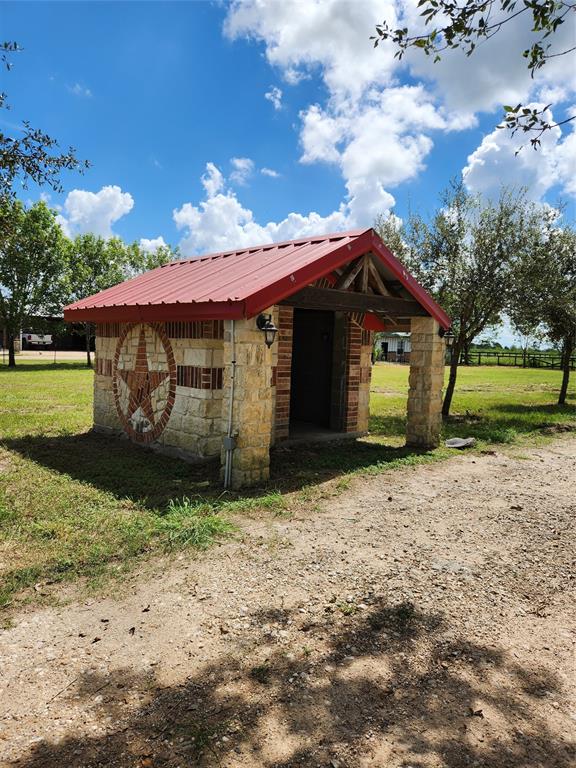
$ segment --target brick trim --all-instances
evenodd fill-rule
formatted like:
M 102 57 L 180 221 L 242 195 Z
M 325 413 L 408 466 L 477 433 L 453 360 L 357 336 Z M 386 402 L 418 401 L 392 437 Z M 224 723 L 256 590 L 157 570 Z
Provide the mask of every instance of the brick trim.
M 176 382 L 178 386 L 208 390 L 220 390 L 223 386 L 223 368 L 215 368 L 181 365 L 177 366 Z
M 113 372 L 113 360 L 104 358 L 97 357 L 96 360 L 95 370 L 96 374 L 106 376 L 112 376 Z
M 176 339 L 224 339 L 224 322 L 221 320 L 207 320 L 205 321 L 177 321 L 165 323 L 166 333 L 169 338 Z
M 287 439 L 289 435 L 290 401 L 292 354 L 293 332 L 293 308 L 280 304 L 278 318 L 278 361 L 273 372 L 273 384 L 276 388 L 275 417 L 275 441 Z
M 101 323 L 97 324 L 96 329 L 96 335 L 100 337 L 107 338 L 113 338 L 121 336 L 121 323 L 117 322 L 108 322 L 106 323 Z
M 346 366 L 347 372 L 345 406 L 343 418 L 343 431 L 348 432 L 358 431 L 358 419 L 359 387 L 361 379 L 361 363 L 362 329 L 354 315 L 349 315 L 347 319 L 347 343 Z

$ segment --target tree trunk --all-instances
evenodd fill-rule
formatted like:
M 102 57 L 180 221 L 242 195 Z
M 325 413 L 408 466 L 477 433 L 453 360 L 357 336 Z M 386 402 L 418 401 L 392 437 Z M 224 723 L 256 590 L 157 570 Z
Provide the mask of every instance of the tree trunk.
M 465 366 L 469 366 L 470 364 L 469 353 L 469 349 L 470 345 L 469 342 L 465 342 L 463 349 L 464 353 L 464 361 L 463 361 Z
M 454 345 L 451 351 L 450 369 L 449 380 L 444 397 L 442 409 L 442 416 L 447 417 L 449 416 L 451 404 L 456 382 L 458 367 L 460 360 L 460 356 L 463 344 L 459 339 Z
M 524 347 L 523 350 L 523 363 L 522 367 L 525 368 L 527 367 L 527 347 Z
M 15 335 L 12 333 L 8 333 L 8 367 L 12 368 L 16 367 L 15 350 Z
M 574 336 L 569 336 L 564 339 L 562 360 L 563 374 L 561 386 L 558 401 L 558 405 L 565 405 L 567 393 L 569 383 L 571 358 L 574 351 Z
M 89 323 L 85 323 L 86 345 L 87 367 L 92 369 L 92 363 L 90 346 L 91 338 L 91 327 Z

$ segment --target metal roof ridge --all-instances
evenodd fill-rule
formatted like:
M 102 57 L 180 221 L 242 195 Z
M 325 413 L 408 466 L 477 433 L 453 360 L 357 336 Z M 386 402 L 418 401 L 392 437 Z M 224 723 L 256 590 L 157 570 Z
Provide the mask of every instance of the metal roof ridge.
M 304 245 L 318 241 L 342 239 L 346 237 L 358 237 L 373 228 L 371 227 L 362 228 L 341 232 L 334 232 L 321 235 L 312 235 L 305 238 L 298 238 L 291 240 L 265 243 L 255 246 L 248 246 L 231 250 L 214 252 L 176 260 L 161 266 L 163 267 L 197 261 L 209 260 L 243 254 L 247 252 L 255 252 L 264 250 L 268 248 L 276 248 L 291 245 Z

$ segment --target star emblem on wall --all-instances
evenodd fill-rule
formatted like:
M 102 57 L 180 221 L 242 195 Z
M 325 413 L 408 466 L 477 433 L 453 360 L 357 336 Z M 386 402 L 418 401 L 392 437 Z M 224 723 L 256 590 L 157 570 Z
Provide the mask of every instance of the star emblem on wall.
M 118 373 L 129 389 L 129 402 L 126 416 L 129 420 L 139 408 L 151 424 L 155 425 L 156 421 L 152 401 L 152 396 L 155 391 L 170 375 L 169 371 L 160 371 L 150 370 L 148 363 L 146 340 L 144 328 L 141 326 L 134 370 L 119 369 Z
M 138 442 L 149 442 L 157 438 L 165 427 L 170 415 L 175 398 L 176 372 L 175 360 L 170 342 L 160 324 L 140 324 L 127 326 L 118 341 L 114 362 L 113 390 L 118 414 L 125 431 Z M 155 362 L 149 363 L 150 344 Z M 134 345 L 136 333 L 137 339 L 136 350 L 134 355 Z

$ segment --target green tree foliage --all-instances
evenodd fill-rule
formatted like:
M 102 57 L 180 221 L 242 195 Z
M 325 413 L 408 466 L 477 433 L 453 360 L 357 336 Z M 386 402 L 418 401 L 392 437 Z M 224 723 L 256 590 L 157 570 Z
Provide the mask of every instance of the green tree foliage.
M 396 57 L 401 59 L 408 49 L 419 49 L 432 58 L 434 62 L 439 61 L 443 52 L 448 49 L 461 49 L 470 57 L 478 45 L 497 34 L 507 25 L 522 22 L 525 17 L 531 17 L 532 32 L 537 36 L 529 47 L 517 52 L 526 59 L 527 66 L 532 76 L 550 60 L 574 51 L 574 47 L 558 49 L 554 47 L 554 35 L 562 24 L 567 22 L 573 26 L 576 3 L 563 0 L 479 0 L 460 2 L 453 0 L 419 0 L 420 15 L 429 29 L 424 33 L 412 34 L 408 27 L 392 28 L 386 21 L 376 26 L 376 35 L 372 37 L 375 47 L 382 41 L 391 41 L 396 47 Z M 542 108 L 525 107 L 519 104 L 515 106 L 504 106 L 504 123 L 498 127 L 511 129 L 513 135 L 518 131 L 529 133 L 531 145 L 536 149 L 540 146 L 540 138 L 544 132 L 575 119 L 576 115 L 557 123 L 549 123 L 547 115 L 551 103 Z
M 107 239 L 90 233 L 77 236 L 67 242 L 67 262 L 66 279 L 68 302 L 76 301 L 115 285 L 129 278 L 174 259 L 179 254 L 168 246 L 162 246 L 152 253 L 148 253 L 142 250 L 137 243 L 125 244 L 120 238 L 114 237 Z M 90 323 L 85 323 L 87 365 L 91 367 L 91 344 L 94 333 L 94 326 Z
M 515 266 L 508 310 L 514 327 L 522 334 L 543 333 L 553 343 L 561 346 L 563 375 L 558 400 L 559 405 L 565 404 L 570 376 L 570 361 L 576 350 L 576 233 L 573 228 L 557 226 L 557 212 L 543 210 L 543 222 L 532 228 L 530 239 L 532 246 Z
M 4 327 L 8 338 L 9 366 L 15 366 L 15 340 L 28 320 L 37 314 L 50 315 L 60 311 L 65 294 L 66 254 L 65 241 L 54 214 L 42 201 L 28 208 L 19 201 L 8 197 L 0 198 L 0 325 Z
M 454 335 L 449 378 L 443 404 L 443 415 L 448 417 L 456 382 L 460 358 L 469 348 L 473 340 L 486 329 L 498 323 L 507 304 L 514 267 L 527 247 L 525 236 L 529 223 L 538 211 L 525 200 L 523 194 L 504 189 L 497 201 L 483 201 L 481 197 L 468 193 L 461 182 L 454 182 L 441 197 L 441 206 L 430 222 L 412 213 L 404 226 L 392 217 L 381 217 L 374 225 L 383 240 L 452 318 Z

